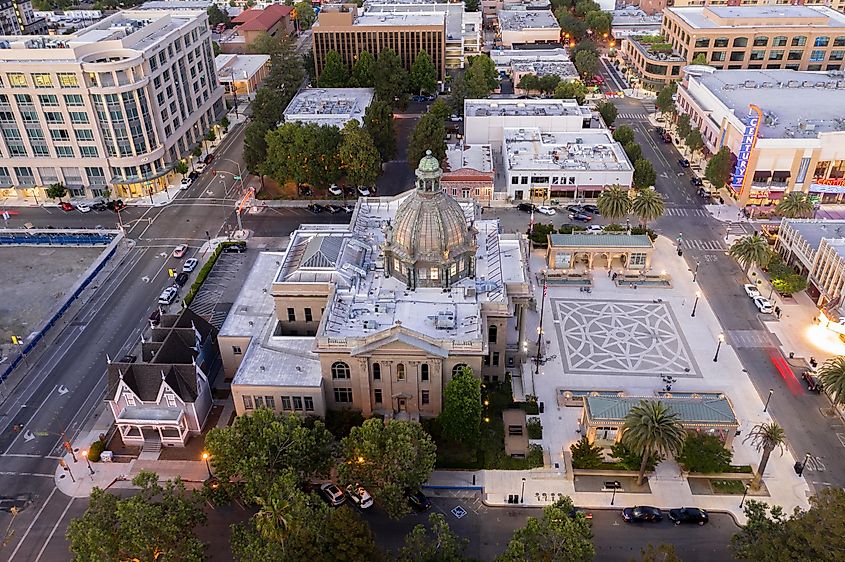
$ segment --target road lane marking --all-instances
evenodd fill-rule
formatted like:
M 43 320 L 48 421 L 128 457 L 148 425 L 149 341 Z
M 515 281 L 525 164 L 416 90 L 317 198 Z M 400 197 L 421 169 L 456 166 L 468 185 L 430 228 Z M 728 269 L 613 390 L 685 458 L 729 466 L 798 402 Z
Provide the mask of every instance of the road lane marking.
M 72 504 L 75 498 L 71 497 L 67 505 L 62 513 L 60 517 L 56 522 L 38 554 L 35 559 L 35 562 L 39 562 L 47 546 L 54 535 L 60 524 L 64 518 Z
M 35 413 L 33 413 L 33 417 L 41 408 L 51 396 L 58 386 L 54 385 L 50 392 L 47 395 L 40 405 L 35 409 Z M 8 452 L 15 445 L 16 441 L 23 435 L 19 432 L 4 452 L 4 454 Z M 32 419 L 30 416 L 30 420 L 27 420 L 27 424 Z M 22 408 L 25 405 L 21 405 Z
M 45 502 L 39 510 L 33 520 L 27 528 L 24 534 L 21 538 L 18 544 L 11 554 L 9 558 L 9 562 L 11 562 L 21 547 L 24 543 L 31 530 L 40 517 L 42 513 L 54 495 L 58 488 L 54 487 L 48 496 Z

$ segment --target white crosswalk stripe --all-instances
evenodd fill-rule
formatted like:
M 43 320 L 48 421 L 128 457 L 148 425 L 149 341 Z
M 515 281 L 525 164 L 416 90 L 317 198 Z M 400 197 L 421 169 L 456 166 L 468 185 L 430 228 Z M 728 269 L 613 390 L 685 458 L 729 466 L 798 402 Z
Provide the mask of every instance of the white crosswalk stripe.
M 647 118 L 647 114 L 643 113 L 620 113 L 619 112 L 618 117 L 624 119 L 645 119 Z
M 683 247 L 686 249 L 702 250 L 717 251 L 723 251 L 726 249 L 722 241 L 716 240 L 685 240 L 683 242 Z
M 665 214 L 669 216 L 708 216 L 708 214 L 705 210 L 698 208 L 686 208 L 670 207 L 665 209 Z

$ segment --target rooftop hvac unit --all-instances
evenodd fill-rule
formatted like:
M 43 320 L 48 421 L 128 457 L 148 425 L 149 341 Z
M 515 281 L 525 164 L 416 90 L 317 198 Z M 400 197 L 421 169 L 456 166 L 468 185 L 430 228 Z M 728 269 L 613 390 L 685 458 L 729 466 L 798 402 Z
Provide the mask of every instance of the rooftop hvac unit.
M 454 312 L 450 311 L 440 311 L 437 315 L 435 322 L 435 328 L 445 330 L 454 329 L 456 324 Z

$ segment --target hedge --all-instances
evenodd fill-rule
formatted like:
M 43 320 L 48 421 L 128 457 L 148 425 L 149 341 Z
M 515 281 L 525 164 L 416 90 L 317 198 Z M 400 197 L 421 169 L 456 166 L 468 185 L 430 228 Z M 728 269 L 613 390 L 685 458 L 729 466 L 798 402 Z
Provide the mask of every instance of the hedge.
M 216 247 L 208 261 L 206 263 L 200 270 L 194 283 L 192 284 L 188 293 L 183 299 L 182 304 L 185 308 L 189 306 L 204 282 L 211 270 L 214 266 L 220 254 L 225 247 L 239 244 L 241 242 L 234 241 L 230 242 L 222 242 Z
M 101 453 L 105 450 L 105 444 L 102 440 L 97 440 L 90 445 L 88 453 L 88 459 L 92 462 L 100 462 Z

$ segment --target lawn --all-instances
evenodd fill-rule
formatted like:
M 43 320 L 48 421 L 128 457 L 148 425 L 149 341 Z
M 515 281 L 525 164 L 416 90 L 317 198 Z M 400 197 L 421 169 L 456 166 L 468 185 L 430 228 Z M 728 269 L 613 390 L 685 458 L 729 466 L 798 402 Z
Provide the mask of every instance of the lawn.
M 711 486 L 714 492 L 720 494 L 742 494 L 745 490 L 745 482 L 741 480 L 711 480 Z

